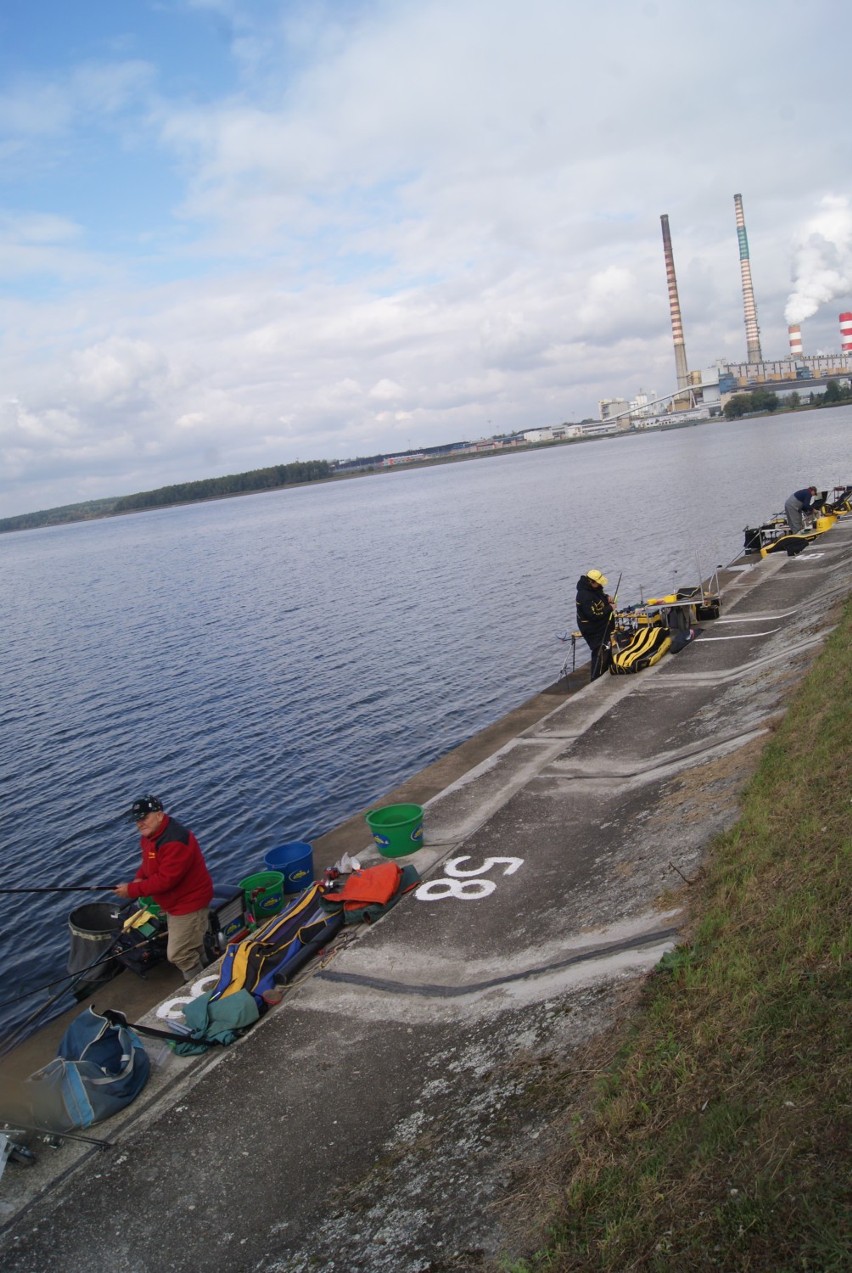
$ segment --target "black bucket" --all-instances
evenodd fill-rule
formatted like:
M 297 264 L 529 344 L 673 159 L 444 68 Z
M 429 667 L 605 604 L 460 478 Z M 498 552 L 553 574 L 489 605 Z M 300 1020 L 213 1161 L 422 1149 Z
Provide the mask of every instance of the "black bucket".
M 117 960 L 104 958 L 121 930 L 122 922 L 116 904 L 100 902 L 85 904 L 74 909 L 69 916 L 70 946 L 67 967 L 68 974 L 78 974 L 71 987 L 73 993 L 79 997 L 88 994 L 90 990 L 115 976 L 121 968 Z

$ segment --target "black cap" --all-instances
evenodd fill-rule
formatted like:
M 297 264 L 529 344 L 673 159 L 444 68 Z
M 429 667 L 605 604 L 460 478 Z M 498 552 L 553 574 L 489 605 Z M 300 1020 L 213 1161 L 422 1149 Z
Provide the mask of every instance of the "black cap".
M 141 820 L 151 813 L 163 811 L 163 805 L 160 799 L 152 795 L 146 795 L 134 801 L 126 816 L 129 821 L 136 822 Z

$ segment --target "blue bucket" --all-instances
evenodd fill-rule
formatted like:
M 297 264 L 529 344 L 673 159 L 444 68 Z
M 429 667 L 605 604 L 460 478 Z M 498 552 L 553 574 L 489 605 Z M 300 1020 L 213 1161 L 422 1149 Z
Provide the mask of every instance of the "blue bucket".
M 297 893 L 303 891 L 312 883 L 314 878 L 312 845 L 305 842 L 288 842 L 270 850 L 264 858 L 267 869 L 281 872 L 284 876 L 284 893 Z

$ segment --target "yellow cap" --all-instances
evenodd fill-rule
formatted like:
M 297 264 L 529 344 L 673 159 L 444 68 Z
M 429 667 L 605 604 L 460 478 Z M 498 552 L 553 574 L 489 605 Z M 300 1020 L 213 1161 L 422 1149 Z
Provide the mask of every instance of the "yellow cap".
M 591 569 L 586 572 L 586 577 L 594 582 L 599 584 L 604 587 L 608 584 L 608 578 L 597 569 Z

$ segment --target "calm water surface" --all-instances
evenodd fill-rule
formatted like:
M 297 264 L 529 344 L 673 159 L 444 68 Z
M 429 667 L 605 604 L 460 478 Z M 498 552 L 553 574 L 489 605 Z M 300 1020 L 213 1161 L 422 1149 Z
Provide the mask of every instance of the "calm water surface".
M 621 581 L 624 602 L 692 583 L 740 554 L 743 527 L 780 510 L 789 491 L 813 481 L 820 488 L 852 480 L 849 450 L 852 410 L 840 408 L 768 420 L 709 424 L 660 434 L 636 435 L 81 524 L 0 536 L 0 567 L 5 603 L 0 746 L 5 844 L 1 887 L 29 888 L 72 883 L 110 884 L 133 874 L 137 863 L 136 832 L 118 816 L 138 793 L 153 791 L 198 834 L 216 881 L 233 881 L 262 866 L 265 852 L 282 841 L 315 838 L 554 680 L 565 652 L 554 634 L 574 625 L 574 584 L 591 565 Z M 6 1000 L 65 971 L 68 911 L 97 895 L 0 894 L 0 939 Z M 8 1030 L 47 996 L 0 1006 L 0 1028 Z

